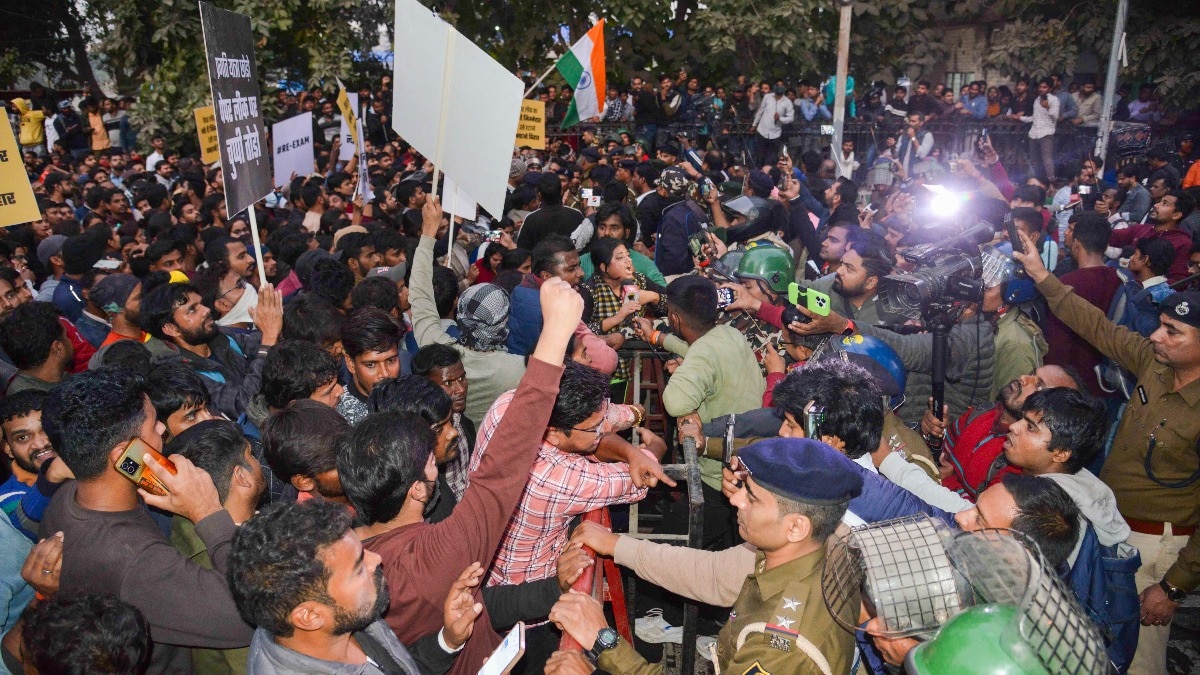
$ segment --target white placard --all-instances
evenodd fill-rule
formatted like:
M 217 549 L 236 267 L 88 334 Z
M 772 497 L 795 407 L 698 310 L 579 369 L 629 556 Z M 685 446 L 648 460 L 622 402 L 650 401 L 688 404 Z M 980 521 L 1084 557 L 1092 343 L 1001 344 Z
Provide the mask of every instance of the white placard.
M 311 112 L 306 112 L 272 125 L 272 143 L 274 158 L 274 185 L 279 186 L 289 185 L 293 173 L 299 176 L 308 176 L 314 172 L 313 116 Z
M 421 153 L 436 163 L 440 161 L 440 170 L 454 177 L 460 187 L 475 198 L 493 216 L 500 217 L 507 192 L 507 181 L 523 95 L 523 82 L 416 0 L 396 0 L 394 42 L 395 62 L 392 121 L 394 130 Z
M 351 135 L 347 120 L 343 117 L 341 122 L 340 131 L 341 142 L 338 160 L 343 162 L 348 161 L 356 154 L 353 139 Z M 346 95 L 350 102 L 352 108 L 356 111 L 358 110 L 358 94 L 347 91 Z
M 476 221 L 477 213 L 477 205 L 474 199 L 448 176 L 444 176 L 442 206 L 445 212 L 452 216 L 459 216 L 470 222 Z
M 364 204 L 373 200 L 374 196 L 369 177 L 367 162 L 367 157 L 365 150 L 359 155 L 358 170 L 359 180 L 357 189 L 363 200 Z M 364 125 L 363 120 L 360 118 L 356 120 L 358 137 L 363 142 L 365 147 Z

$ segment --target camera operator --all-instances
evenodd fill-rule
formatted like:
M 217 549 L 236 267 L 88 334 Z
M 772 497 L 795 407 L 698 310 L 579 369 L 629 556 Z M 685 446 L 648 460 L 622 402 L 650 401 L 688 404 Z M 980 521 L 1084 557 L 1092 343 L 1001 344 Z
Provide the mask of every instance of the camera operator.
M 959 417 L 970 405 L 985 402 L 993 384 L 994 352 L 994 331 L 990 321 L 982 314 L 978 303 L 968 302 L 948 336 L 949 352 L 946 357 L 945 403 L 953 417 Z M 807 323 L 792 322 L 787 328 L 798 335 L 844 334 L 859 333 L 881 339 L 899 354 L 908 373 L 904 402 L 896 412 L 911 427 L 920 421 L 928 398 L 932 395 L 934 347 L 933 333 L 928 332 L 905 335 L 854 321 L 833 310 L 826 316 L 818 315 L 799 305 L 797 310 L 811 320 Z

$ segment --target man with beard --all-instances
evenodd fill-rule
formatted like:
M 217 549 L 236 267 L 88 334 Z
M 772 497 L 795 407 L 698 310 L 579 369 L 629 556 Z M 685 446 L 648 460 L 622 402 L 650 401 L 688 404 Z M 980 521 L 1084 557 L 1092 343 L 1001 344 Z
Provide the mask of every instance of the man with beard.
M 886 242 L 877 234 L 858 228 L 846 230 L 841 225 L 833 227 L 822 248 L 823 253 L 831 238 L 844 234 L 850 239 L 833 275 L 827 275 L 815 281 L 811 287 L 830 296 L 832 310 L 862 325 L 879 325 L 884 323 L 878 312 L 876 301 L 880 280 L 892 272 L 893 265 L 887 254 Z
M 94 284 L 90 292 L 90 300 L 105 313 L 112 328 L 100 346 L 101 349 L 120 340 L 136 340 L 143 343 L 147 336 L 139 326 L 142 285 L 133 275 L 119 273 L 106 276 Z
M 214 419 L 201 422 L 181 432 L 165 447 L 165 454 L 184 456 L 211 477 L 222 505 L 236 524 L 244 523 L 254 516 L 265 488 L 265 481 L 261 465 L 252 452 L 250 443 L 238 425 L 232 422 Z M 213 561 L 208 547 L 198 534 L 194 523 L 176 514 L 171 520 L 171 544 L 181 555 L 202 568 L 213 570 Z M 248 647 L 229 649 L 196 648 L 192 650 L 192 666 L 197 673 L 241 672 L 246 662 Z
M 923 433 L 936 437 L 943 437 L 940 461 L 943 486 L 956 491 L 973 501 L 989 486 L 1000 481 L 1005 474 L 1017 471 L 1007 464 L 996 461 L 1003 456 L 1005 439 L 1010 426 L 1022 418 L 1022 408 L 1028 395 L 1047 388 L 1064 387 L 1086 392 L 1086 387 L 1076 374 L 1059 366 L 1044 365 L 1032 373 L 1009 382 L 998 392 L 996 405 L 988 410 L 969 409 L 948 427 L 928 410 L 920 423 Z
M 15 527 L 31 540 L 36 540 L 38 521 L 51 496 L 41 494 L 41 487 L 53 489 L 55 485 L 73 477 L 63 461 L 54 461 L 57 456 L 42 426 L 42 409 L 48 394 L 35 390 L 29 390 L 7 397 L 0 405 L 0 429 L 3 433 L 2 442 L 4 451 L 11 460 L 11 477 L 0 486 L 0 508 Z M 44 479 L 48 485 L 39 485 L 37 481 L 44 466 Z
M 114 367 L 81 373 L 58 386 L 43 409 L 43 422 L 51 443 L 76 476 L 57 491 L 40 526 L 41 537 L 62 536 L 62 557 L 59 597 L 68 598 L 87 593 L 110 593 L 140 610 L 149 625 L 154 647 L 147 672 L 154 674 L 192 672 L 191 647 L 226 649 L 247 646 L 253 631 L 239 617 L 225 577 L 230 541 L 237 530 L 230 513 L 223 508 L 211 477 L 182 455 L 170 455 L 175 471 L 154 471 L 166 490 L 160 495 L 140 490 L 121 469 L 140 453 L 150 466 L 149 449 L 160 450 L 162 425 L 145 391 L 144 379 L 128 369 Z M 151 515 L 148 505 L 189 519 L 210 553 L 214 569 L 202 569 L 174 550 Z M 44 566 L 37 574 L 47 575 L 54 571 Z
M 381 618 L 390 601 L 380 556 L 364 548 L 351 526 L 351 515 L 338 505 L 317 500 L 279 505 L 265 511 L 245 524 L 234 540 L 229 557 L 229 583 L 240 614 L 256 627 L 246 664 L 249 672 L 339 673 L 352 671 L 366 675 L 445 673 L 470 634 L 481 606 L 473 601 L 472 587 L 477 586 L 483 570 L 477 562 L 467 569 L 451 587 L 443 606 L 444 629 L 417 642 L 410 653 Z
M 275 345 L 282 329 L 282 300 L 280 295 L 269 283 L 260 293 L 254 314 L 258 330 L 250 333 L 223 333 L 217 326 L 211 309 L 202 303 L 200 292 L 191 284 L 165 283 L 146 292 L 141 305 L 142 327 L 153 336 L 175 347 L 185 362 L 203 377 L 211 395 L 213 407 L 231 419 L 237 419 L 259 391 L 263 365 L 269 349 Z

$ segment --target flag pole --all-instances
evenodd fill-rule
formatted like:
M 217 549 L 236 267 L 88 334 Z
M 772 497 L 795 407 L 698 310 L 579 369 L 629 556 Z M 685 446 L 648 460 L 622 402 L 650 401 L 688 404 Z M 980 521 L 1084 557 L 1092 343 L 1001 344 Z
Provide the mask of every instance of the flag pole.
M 554 64 L 535 81 L 525 92 L 523 98 L 527 98 L 549 75 L 555 71 L 557 62 L 557 59 Z

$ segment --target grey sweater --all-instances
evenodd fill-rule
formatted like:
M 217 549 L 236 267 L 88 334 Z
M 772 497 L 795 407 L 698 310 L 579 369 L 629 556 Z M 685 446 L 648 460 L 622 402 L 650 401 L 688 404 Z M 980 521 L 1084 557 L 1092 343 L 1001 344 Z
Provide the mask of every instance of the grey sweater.
M 969 406 L 988 403 L 993 380 L 995 349 L 994 334 L 990 322 L 984 317 L 977 315 L 956 324 L 950 332 L 946 371 L 945 402 L 949 408 L 950 419 L 958 418 Z M 929 333 L 906 335 L 857 323 L 858 332 L 881 339 L 894 349 L 900 357 L 907 371 L 905 400 L 896 414 L 909 426 L 918 424 L 928 406 L 928 399 L 932 394 L 933 334 Z

